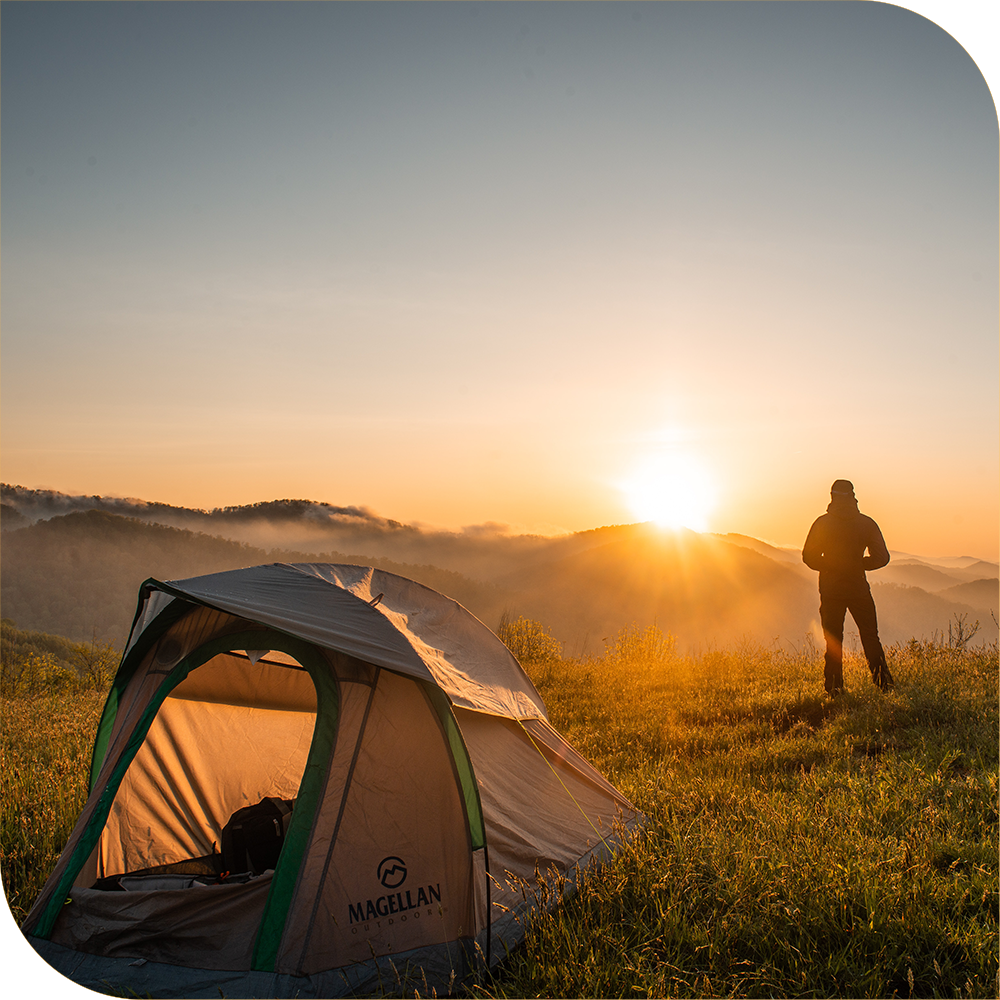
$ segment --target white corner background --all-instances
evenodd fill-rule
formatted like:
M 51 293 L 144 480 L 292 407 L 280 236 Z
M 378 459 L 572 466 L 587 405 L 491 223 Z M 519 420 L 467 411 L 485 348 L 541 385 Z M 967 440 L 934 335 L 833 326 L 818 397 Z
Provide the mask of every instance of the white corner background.
M 979 68 L 992 92 L 996 107 L 1000 85 L 1000 5 L 994 0 L 913 0 L 905 3 L 893 4 L 922 15 L 946 31 L 962 45 Z M 843 2 L 856 2 L 856 0 L 843 0 Z

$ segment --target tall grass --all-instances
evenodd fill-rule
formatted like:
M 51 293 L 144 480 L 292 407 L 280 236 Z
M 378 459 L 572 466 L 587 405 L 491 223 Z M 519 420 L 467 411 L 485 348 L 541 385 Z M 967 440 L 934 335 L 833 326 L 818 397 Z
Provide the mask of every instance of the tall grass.
M 933 643 L 915 643 L 888 651 L 897 689 L 887 696 L 872 685 L 864 662 L 850 655 L 845 666 L 848 693 L 834 701 L 822 693 L 822 656 L 809 645 L 792 652 L 752 645 L 685 658 L 656 629 L 624 632 L 603 659 L 529 666 L 549 708 L 551 721 L 647 814 L 649 825 L 609 867 L 589 872 L 574 900 L 532 921 L 525 944 L 473 990 L 480 996 L 681 997 L 996 997 L 998 982 L 997 806 L 998 734 L 996 649 L 960 650 Z
M 644 812 L 649 822 L 609 866 L 587 871 L 574 898 L 531 921 L 525 943 L 467 989 L 479 997 L 996 997 L 998 982 L 998 667 L 996 647 L 970 650 L 919 642 L 887 650 L 897 689 L 885 695 L 872 685 L 864 662 L 849 654 L 845 666 L 847 693 L 833 701 L 822 692 L 822 655 L 808 643 L 796 651 L 748 644 L 691 657 L 678 653 L 671 637 L 654 628 L 621 632 L 602 658 L 570 662 L 551 655 L 527 667 L 547 703 L 551 722 Z M 58 856 L 84 800 L 91 744 L 104 693 L 78 686 L 2 699 L 0 867 L 14 916 L 22 920 Z M 539 892 L 556 896 L 559 886 L 542 885 Z
M 23 921 L 60 854 L 85 803 L 94 736 L 105 696 L 100 690 L 55 689 L 43 695 L 6 697 L 1 700 L 2 726 L 0 730 L 0 872 L 12 914 L 19 924 Z
M 11 620 L 0 620 L 0 874 L 15 921 L 22 922 L 58 857 L 85 802 L 94 734 L 119 655 L 110 644 L 83 644 L 36 631 L 20 630 Z

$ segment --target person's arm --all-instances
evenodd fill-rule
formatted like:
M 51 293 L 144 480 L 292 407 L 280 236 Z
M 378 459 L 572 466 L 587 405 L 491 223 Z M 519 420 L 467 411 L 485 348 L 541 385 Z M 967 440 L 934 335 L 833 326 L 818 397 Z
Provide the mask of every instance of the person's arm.
M 803 562 L 811 569 L 819 571 L 823 568 L 823 552 L 822 531 L 818 528 L 819 518 L 812 526 L 809 532 L 802 551 Z
M 867 543 L 868 555 L 863 557 L 863 566 L 866 571 L 879 569 L 887 565 L 891 559 L 882 534 L 876 522 L 872 518 L 867 519 L 869 529 Z

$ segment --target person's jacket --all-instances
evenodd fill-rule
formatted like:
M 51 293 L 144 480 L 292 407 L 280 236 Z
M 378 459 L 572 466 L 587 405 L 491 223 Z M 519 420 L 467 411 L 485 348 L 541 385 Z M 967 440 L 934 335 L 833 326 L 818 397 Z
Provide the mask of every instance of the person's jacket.
M 821 592 L 865 584 L 865 570 L 876 570 L 888 564 L 890 557 L 879 527 L 873 519 L 859 512 L 856 500 L 831 501 L 826 513 L 813 522 L 801 554 L 805 564 L 820 573 L 819 586 Z

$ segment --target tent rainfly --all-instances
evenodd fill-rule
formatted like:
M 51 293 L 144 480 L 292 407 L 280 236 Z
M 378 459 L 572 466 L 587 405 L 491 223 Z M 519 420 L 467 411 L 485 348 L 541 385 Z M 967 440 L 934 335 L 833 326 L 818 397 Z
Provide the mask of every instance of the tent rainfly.
M 515 658 L 492 632 L 459 604 L 415 582 L 365 566 L 302 563 L 267 565 L 167 583 L 149 580 L 143 585 L 131 634 L 96 733 L 89 796 L 69 841 L 22 928 L 35 949 L 56 970 L 89 989 L 125 995 L 208 997 L 327 997 L 392 990 L 448 991 L 472 971 L 498 962 L 524 935 L 524 922 L 543 894 L 532 890 L 540 873 L 570 892 L 583 866 L 607 860 L 641 818 L 632 805 L 549 725 L 541 697 Z M 273 861 L 226 868 L 222 857 L 232 814 L 267 798 L 285 802 L 274 830 L 287 825 Z

